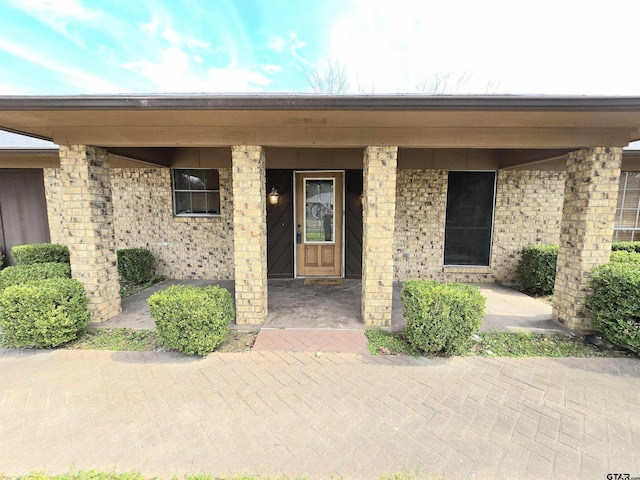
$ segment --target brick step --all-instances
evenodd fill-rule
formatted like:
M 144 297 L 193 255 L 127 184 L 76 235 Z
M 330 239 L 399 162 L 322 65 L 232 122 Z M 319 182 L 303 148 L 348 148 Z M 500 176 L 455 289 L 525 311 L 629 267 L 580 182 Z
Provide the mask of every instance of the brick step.
M 262 328 L 259 333 L 252 351 L 267 352 L 315 352 L 352 353 L 370 355 L 367 346 L 367 340 L 363 330 L 312 329 L 282 329 Z

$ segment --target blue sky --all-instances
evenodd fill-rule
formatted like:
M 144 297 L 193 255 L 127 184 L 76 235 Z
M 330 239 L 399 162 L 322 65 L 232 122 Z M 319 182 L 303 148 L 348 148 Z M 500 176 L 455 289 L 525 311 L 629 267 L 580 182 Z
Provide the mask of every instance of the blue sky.
M 640 5 L 638 0 L 471 1 L 385 0 L 95 0 L 0 0 L 0 94 L 64 94 L 222 92 L 311 92 L 306 72 L 337 62 L 344 66 L 349 80 L 349 93 L 420 93 L 439 83 L 444 93 L 573 94 L 640 95 L 640 69 L 636 58 Z

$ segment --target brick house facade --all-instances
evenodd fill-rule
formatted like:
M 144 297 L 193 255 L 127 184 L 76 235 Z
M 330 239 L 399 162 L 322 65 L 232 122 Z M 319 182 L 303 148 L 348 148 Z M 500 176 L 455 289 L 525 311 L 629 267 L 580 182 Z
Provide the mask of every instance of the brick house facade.
M 607 261 L 614 228 L 621 170 L 636 170 L 637 158 L 622 159 L 622 146 L 640 136 L 640 100 L 515 97 L 510 99 L 486 97 L 480 106 L 476 97 L 357 98 L 251 96 L 239 98 L 184 96 L 156 106 L 157 121 L 150 118 L 148 98 L 134 98 L 127 106 L 118 97 L 66 98 L 54 105 L 46 98 L 0 99 L 0 126 L 54 140 L 61 148 L 46 159 L 0 153 L 0 167 L 28 166 L 42 169 L 50 239 L 70 247 L 73 276 L 85 283 L 95 320 L 106 320 L 120 311 L 114 251 L 128 247 L 148 247 L 156 257 L 158 274 L 171 278 L 235 279 L 237 323 L 260 324 L 267 315 L 269 277 L 311 276 L 328 271 L 337 276 L 362 277 L 362 320 L 367 325 L 390 324 L 393 282 L 417 277 L 449 281 L 515 283 L 515 269 L 522 246 L 534 243 L 559 243 L 560 249 L 553 319 L 572 328 L 590 328 L 582 307 L 590 268 Z M 322 221 L 312 210 L 320 204 L 332 222 L 322 235 Z M 267 196 L 272 187 L 280 193 L 279 203 L 271 205 Z M 36 121 L 27 114 L 37 109 L 43 117 Z M 137 116 L 126 129 L 118 123 Z

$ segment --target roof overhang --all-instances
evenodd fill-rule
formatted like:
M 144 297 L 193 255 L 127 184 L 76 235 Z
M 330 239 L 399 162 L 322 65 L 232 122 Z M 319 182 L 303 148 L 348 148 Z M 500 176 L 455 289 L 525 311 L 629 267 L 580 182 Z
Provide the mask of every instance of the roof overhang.
M 640 138 L 640 97 L 478 96 L 414 96 L 404 95 L 378 96 L 264 95 L 126 95 L 42 97 L 22 96 L 0 96 L 0 128 L 53 141 L 58 144 L 87 144 L 108 147 L 210 147 L 246 144 L 280 147 L 334 147 L 351 148 L 369 145 L 394 145 L 411 148 L 574 149 L 591 146 L 626 146 L 629 142 Z

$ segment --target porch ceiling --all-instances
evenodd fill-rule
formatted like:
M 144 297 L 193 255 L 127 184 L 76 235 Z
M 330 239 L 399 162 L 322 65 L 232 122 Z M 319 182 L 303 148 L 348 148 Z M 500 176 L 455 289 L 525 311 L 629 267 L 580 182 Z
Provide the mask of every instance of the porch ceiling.
M 252 144 L 281 147 L 359 147 L 384 144 L 415 148 L 572 149 L 590 146 L 624 146 L 640 137 L 640 98 L 630 97 L 414 96 L 204 95 L 144 95 L 117 96 L 38 97 L 0 96 L 0 128 L 52 140 L 59 144 L 88 144 L 106 147 L 127 147 L 228 146 L 236 144 Z

